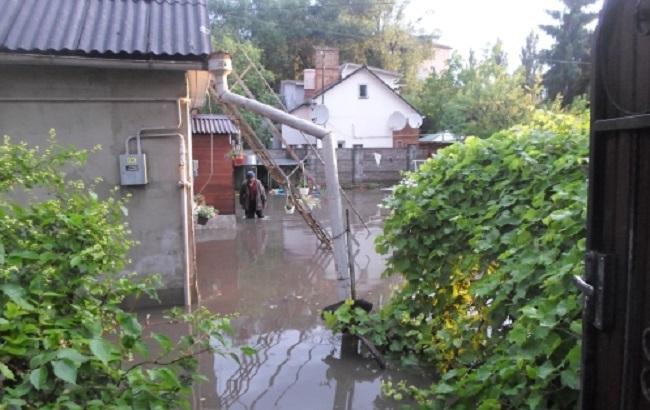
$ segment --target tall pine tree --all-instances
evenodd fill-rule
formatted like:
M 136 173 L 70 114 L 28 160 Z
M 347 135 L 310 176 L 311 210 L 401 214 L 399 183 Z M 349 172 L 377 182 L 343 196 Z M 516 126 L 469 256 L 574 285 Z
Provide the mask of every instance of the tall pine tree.
M 539 59 L 539 52 L 538 48 L 539 36 L 534 32 L 532 32 L 527 36 L 525 45 L 521 51 L 520 58 L 524 76 L 525 78 L 525 85 L 528 90 L 534 90 L 538 83 L 538 77 L 540 72 L 541 66 Z
M 554 24 L 540 26 L 540 28 L 554 39 L 554 44 L 550 49 L 541 51 L 542 60 L 548 68 L 543 78 L 543 82 L 547 95 L 547 99 L 552 100 L 561 95 L 563 99 L 563 104 L 568 105 L 577 97 L 584 94 L 588 91 L 589 83 L 591 41 L 593 32 L 589 29 L 589 24 L 593 22 L 597 14 L 586 9 L 597 1 L 595 0 L 561 0 L 564 6 L 563 10 L 548 10 L 548 14 L 555 20 Z

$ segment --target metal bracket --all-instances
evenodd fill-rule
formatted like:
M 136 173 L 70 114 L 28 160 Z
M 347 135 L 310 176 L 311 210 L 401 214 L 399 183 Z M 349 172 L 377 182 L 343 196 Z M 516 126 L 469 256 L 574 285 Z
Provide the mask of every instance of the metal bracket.
M 585 307 L 588 311 L 588 316 L 594 327 L 602 331 L 609 329 L 613 323 L 614 319 L 614 267 L 615 256 L 613 255 L 599 253 L 594 251 L 591 251 L 586 254 L 586 273 L 584 279 L 578 276 L 574 277 L 575 284 L 585 296 Z

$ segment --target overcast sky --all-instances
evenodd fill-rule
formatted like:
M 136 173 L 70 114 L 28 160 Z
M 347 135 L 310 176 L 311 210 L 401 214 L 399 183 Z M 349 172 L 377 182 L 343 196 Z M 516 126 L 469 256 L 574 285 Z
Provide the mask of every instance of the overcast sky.
M 494 43 L 498 37 L 503 41 L 511 65 L 519 64 L 519 54 L 528 34 L 534 29 L 540 32 L 537 26 L 551 22 L 545 10 L 552 9 L 560 9 L 561 2 L 556 0 L 412 0 L 407 13 L 412 21 L 420 18 L 420 26 L 427 31 L 434 29 L 439 30 L 440 38 L 439 42 L 452 47 L 466 56 L 471 48 L 479 52 L 485 49 L 488 43 Z M 540 33 L 540 46 L 544 47 L 548 45 L 550 40 Z M 599 0 L 597 10 L 601 5 L 601 0 Z

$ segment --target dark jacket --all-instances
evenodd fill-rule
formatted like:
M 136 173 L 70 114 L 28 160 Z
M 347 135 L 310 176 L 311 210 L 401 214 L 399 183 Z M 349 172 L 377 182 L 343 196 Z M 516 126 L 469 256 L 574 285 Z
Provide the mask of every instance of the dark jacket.
M 255 182 L 257 185 L 257 194 L 255 199 L 256 205 L 256 211 L 262 211 L 264 208 L 267 199 L 265 190 L 261 182 L 256 179 Z M 248 186 L 248 181 L 245 181 L 242 185 L 240 189 L 240 196 L 239 201 L 241 205 L 244 209 L 248 209 L 250 201 L 250 190 Z

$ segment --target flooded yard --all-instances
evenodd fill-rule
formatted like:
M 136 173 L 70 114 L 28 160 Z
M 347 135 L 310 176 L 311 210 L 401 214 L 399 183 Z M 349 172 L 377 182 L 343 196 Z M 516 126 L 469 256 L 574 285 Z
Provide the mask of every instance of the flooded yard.
M 271 197 L 265 220 L 238 220 L 236 235 L 229 239 L 203 240 L 197 244 L 198 256 L 200 304 L 217 313 L 238 315 L 234 321 L 235 334 L 232 340 L 234 347 L 248 345 L 258 350 L 255 355 L 244 359 L 240 367 L 233 359 L 206 355 L 201 358 L 202 373 L 210 379 L 196 388 L 194 402 L 195 408 L 210 409 L 378 409 L 396 408 L 399 404 L 381 397 L 381 381 L 409 379 L 413 381 L 422 380 L 418 375 L 391 370 L 381 371 L 375 361 L 341 349 L 341 336 L 332 334 L 324 325 L 319 313 L 323 307 L 339 301 L 336 276 L 332 254 L 319 249 L 317 240 L 299 216 L 284 214 L 284 197 Z M 380 308 L 389 299 L 391 288 L 399 284 L 398 278 L 382 279 L 385 262 L 374 250 L 374 239 L 381 231 L 382 218 L 377 205 L 386 194 L 379 191 L 359 191 L 350 194 L 352 201 L 368 223 L 368 231 L 357 220 L 353 222 L 354 235 L 359 245 L 356 250 L 357 294 Z M 317 217 L 327 226 L 325 204 L 317 212 Z

